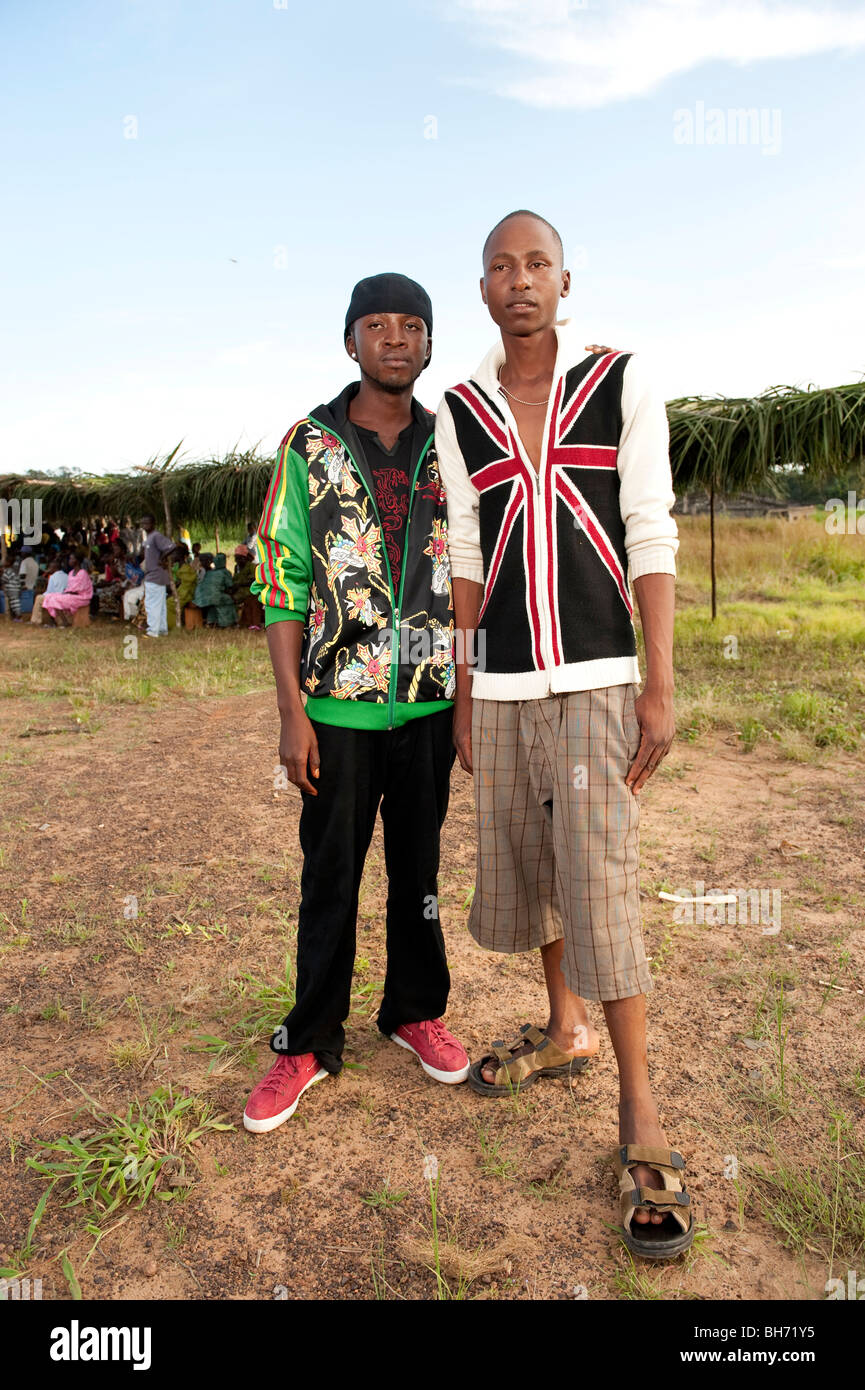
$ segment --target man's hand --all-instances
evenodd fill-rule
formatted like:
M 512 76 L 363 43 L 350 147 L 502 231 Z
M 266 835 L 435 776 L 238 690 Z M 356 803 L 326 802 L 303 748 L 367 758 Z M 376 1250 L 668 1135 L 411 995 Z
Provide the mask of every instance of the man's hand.
M 641 742 L 637 753 L 625 779 L 634 794 L 638 794 L 668 752 L 675 735 L 675 726 L 672 689 L 658 689 L 647 686 L 635 701 L 635 709 L 641 730 Z
M 303 792 L 316 796 L 317 792 L 312 779 L 318 779 L 320 764 L 317 739 L 313 725 L 302 706 L 298 706 L 294 711 L 282 713 L 279 750 L 280 764 L 285 768 L 288 779 Z
M 279 753 L 280 765 L 286 769 L 286 775 L 293 784 L 312 795 L 318 795 L 310 779 L 318 777 L 319 761 L 317 740 L 313 726 L 307 715 L 301 698 L 300 681 L 300 664 L 304 633 L 302 623 L 296 619 L 267 624 L 266 633 L 277 689 L 277 702 L 281 717 Z
M 472 714 L 472 702 L 470 693 L 460 696 L 459 690 L 454 704 L 453 719 L 453 741 L 461 767 L 469 774 L 473 773 L 471 738 Z
M 584 349 L 585 351 L 597 354 L 607 354 L 616 351 L 608 346 L 593 344 L 591 345 L 585 345 Z
M 483 584 L 455 576 L 452 583 L 455 622 L 457 634 L 462 639 L 456 642 L 456 688 L 453 712 L 453 741 L 462 769 L 471 774 L 473 770 L 471 740 L 473 659 L 477 640 L 477 626 L 484 588 Z
M 641 730 L 640 746 L 625 780 L 636 795 L 666 755 L 675 735 L 673 665 L 672 661 L 675 606 L 675 578 L 672 574 L 650 572 L 633 580 L 639 608 L 645 646 L 647 675 L 644 689 L 635 701 L 635 709 Z

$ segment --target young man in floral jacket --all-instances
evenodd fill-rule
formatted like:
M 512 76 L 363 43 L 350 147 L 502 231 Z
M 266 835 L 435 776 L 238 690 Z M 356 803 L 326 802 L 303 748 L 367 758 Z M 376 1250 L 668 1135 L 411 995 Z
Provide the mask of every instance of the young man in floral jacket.
M 303 797 L 299 833 L 303 857 L 298 935 L 296 1004 L 270 1042 L 278 1060 L 248 1098 L 243 1125 L 254 1133 L 272 1130 L 293 1114 L 302 1095 L 313 1083 L 341 1070 L 345 1019 L 349 1013 L 359 884 L 380 805 L 388 879 L 386 980 L 377 1024 L 384 1035 L 417 1055 L 426 1074 L 443 1083 L 462 1083 L 468 1074 L 468 1056 L 442 1023 L 450 982 L 437 904 L 440 829 L 446 813 L 453 756 L 454 630 L 445 503 L 434 446 L 434 417 L 413 399 L 414 383 L 430 360 L 432 326 L 431 302 L 421 286 L 401 275 L 383 274 L 360 281 L 353 293 L 345 324 L 345 350 L 359 364 L 361 379 L 298 422 L 283 440 L 258 528 L 255 592 L 262 601 L 281 717 L 280 763 Z

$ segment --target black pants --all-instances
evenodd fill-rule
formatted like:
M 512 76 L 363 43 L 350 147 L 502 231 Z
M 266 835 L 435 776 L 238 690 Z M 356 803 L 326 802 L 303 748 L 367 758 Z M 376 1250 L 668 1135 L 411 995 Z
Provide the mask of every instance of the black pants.
M 387 970 L 378 1026 L 387 1035 L 402 1024 L 440 1017 L 445 1012 L 450 982 L 436 898 L 440 832 L 448 807 L 450 772 L 454 761 L 451 709 L 414 719 L 396 730 L 365 731 L 315 723 L 321 761 L 317 797 L 304 793 L 299 832 L 303 857 L 297 955 L 296 1004 L 270 1043 L 273 1050 L 291 1055 L 313 1052 L 322 1066 L 335 1075 L 341 1070 L 345 1020 L 349 1013 L 355 950 L 359 886 L 380 803 L 388 884 L 386 927 Z

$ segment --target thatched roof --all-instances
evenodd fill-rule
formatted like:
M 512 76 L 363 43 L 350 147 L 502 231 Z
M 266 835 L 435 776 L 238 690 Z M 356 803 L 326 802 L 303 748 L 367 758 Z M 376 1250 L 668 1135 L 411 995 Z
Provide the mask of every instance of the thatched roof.
M 773 470 L 783 464 L 798 464 L 814 476 L 830 475 L 865 459 L 865 383 L 808 391 L 779 386 L 756 398 L 684 398 L 667 402 L 674 482 L 678 491 L 713 484 L 717 493 L 733 494 L 744 489 L 772 488 Z M 174 523 L 190 526 L 235 525 L 259 516 L 275 459 L 251 451 L 208 461 L 176 462 L 179 446 L 160 464 L 154 460 L 132 473 L 97 476 L 76 475 L 38 478 L 19 474 L 0 475 L 0 498 L 42 498 L 44 518 L 64 524 L 89 515 L 131 516 L 136 520 L 147 511 L 163 516 L 163 483 Z
M 161 519 L 163 512 L 162 480 L 175 524 L 204 526 L 241 524 L 259 516 L 275 460 L 247 452 L 212 460 L 175 464 L 163 473 L 147 470 L 128 474 L 42 478 L 9 474 L 0 476 L 0 497 L 42 499 L 44 518 L 64 524 L 92 515 L 120 517 L 128 515 L 136 521 L 148 511 Z
M 865 382 L 825 389 L 805 391 L 780 385 L 755 398 L 686 398 L 667 402 L 674 481 L 677 490 L 714 484 L 716 491 L 730 495 L 745 489 L 772 488 L 774 470 L 783 465 L 796 464 L 815 477 L 829 476 L 865 459 Z

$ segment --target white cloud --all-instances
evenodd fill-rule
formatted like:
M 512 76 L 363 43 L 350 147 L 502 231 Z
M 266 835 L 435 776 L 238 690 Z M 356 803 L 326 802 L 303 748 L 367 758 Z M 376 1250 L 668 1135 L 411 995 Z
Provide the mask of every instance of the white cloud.
M 865 45 L 865 11 L 808 0 L 587 0 L 453 0 L 450 17 L 465 23 L 476 42 L 500 50 L 509 60 L 500 74 L 474 80 L 475 84 L 506 98 L 545 108 L 595 108 L 651 93 L 667 79 L 709 62 L 753 63 L 761 60 L 798 58 L 833 51 L 857 49 Z

